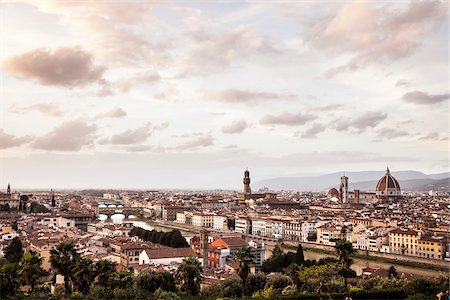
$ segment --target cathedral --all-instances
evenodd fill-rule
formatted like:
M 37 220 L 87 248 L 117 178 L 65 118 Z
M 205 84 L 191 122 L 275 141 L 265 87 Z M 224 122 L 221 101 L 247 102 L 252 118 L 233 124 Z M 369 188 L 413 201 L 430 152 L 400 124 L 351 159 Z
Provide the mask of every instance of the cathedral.
M 387 168 L 384 176 L 379 179 L 375 187 L 375 192 L 369 192 L 361 191 L 358 189 L 354 189 L 353 192 L 349 192 L 348 185 L 348 176 L 342 176 L 339 191 L 335 188 L 330 189 L 327 194 L 328 198 L 337 199 L 340 203 L 345 204 L 345 203 L 354 205 L 367 204 L 373 204 L 389 202 L 394 202 L 402 198 L 401 189 L 398 182 L 391 174 L 389 168 Z

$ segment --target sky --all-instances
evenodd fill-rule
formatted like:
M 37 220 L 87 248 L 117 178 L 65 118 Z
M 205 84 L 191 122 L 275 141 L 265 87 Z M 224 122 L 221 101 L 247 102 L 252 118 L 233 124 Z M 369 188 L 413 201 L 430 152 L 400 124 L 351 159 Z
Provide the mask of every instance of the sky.
M 13 188 L 152 188 L 241 189 L 244 169 L 249 168 L 253 182 L 272 177 L 311 175 L 342 171 L 383 170 L 389 165 L 391 171 L 414 170 L 430 173 L 449 172 L 449 132 L 448 5 L 446 1 L 209 1 L 205 0 L 187 1 L 2 1 L 0 29 L 0 152 L 0 187 L 10 182 Z

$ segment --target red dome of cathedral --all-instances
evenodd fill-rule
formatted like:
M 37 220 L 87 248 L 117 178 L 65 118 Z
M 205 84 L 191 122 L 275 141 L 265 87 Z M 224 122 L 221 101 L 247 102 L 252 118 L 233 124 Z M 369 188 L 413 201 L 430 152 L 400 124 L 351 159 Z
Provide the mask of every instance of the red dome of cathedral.
M 376 186 L 376 194 L 379 199 L 394 200 L 398 199 L 401 195 L 401 191 L 400 186 L 398 182 L 390 173 L 389 168 L 387 168 L 385 175 L 379 180 Z
M 339 193 L 337 189 L 335 188 L 331 188 L 327 193 L 327 197 L 330 198 L 334 197 L 339 198 Z

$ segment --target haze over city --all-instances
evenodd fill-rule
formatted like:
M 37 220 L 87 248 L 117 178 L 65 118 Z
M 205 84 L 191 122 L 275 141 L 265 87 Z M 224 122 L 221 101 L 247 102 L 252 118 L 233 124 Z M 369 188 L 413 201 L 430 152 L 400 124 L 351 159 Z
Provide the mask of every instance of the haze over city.
M 234 2 L 181 1 L 165 2 L 117 1 L 112 5 L 102 1 L 83 2 L 39 1 L 1 1 L 1 84 L 0 187 L 12 182 L 14 188 L 240 188 L 242 171 L 249 167 L 254 182 L 273 177 L 309 175 L 348 171 L 384 171 L 388 164 L 392 171 L 415 170 L 429 174 L 448 171 L 448 26 L 447 3 L 438 1 L 389 1 L 315 2 L 297 1 L 284 5 L 262 1 Z

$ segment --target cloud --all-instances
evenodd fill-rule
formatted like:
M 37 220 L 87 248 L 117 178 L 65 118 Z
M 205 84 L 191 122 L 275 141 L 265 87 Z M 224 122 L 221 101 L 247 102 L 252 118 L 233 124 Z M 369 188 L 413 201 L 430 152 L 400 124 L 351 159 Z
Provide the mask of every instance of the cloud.
M 332 111 L 337 110 L 344 107 L 342 104 L 332 104 L 328 105 L 320 106 L 314 109 L 317 109 L 315 110 L 322 111 Z
M 27 136 L 19 137 L 13 136 L 15 135 L 8 134 L 3 130 L 5 129 L 0 129 L 0 149 L 5 149 L 19 146 L 28 142 L 32 139 L 31 138 Z
M 94 83 L 105 83 L 102 77 L 105 68 L 93 64 L 92 55 L 75 45 L 74 47 L 62 47 L 54 49 L 38 48 L 13 57 L 6 60 L 3 65 L 6 73 L 21 79 L 25 79 L 34 80 L 43 85 L 47 85 L 67 87 L 71 88 L 85 86 Z
M 352 71 L 374 62 L 388 62 L 409 56 L 421 45 L 429 29 L 441 24 L 445 20 L 447 8 L 445 1 L 411 1 L 408 7 L 402 10 L 393 9 L 389 6 L 378 6 L 372 1 L 353 1 L 343 5 L 339 10 L 336 15 L 324 23 L 312 27 L 308 41 L 318 48 L 326 50 L 334 54 L 349 54 L 353 56 L 348 63 L 332 69 L 327 72 L 327 76 L 332 76 L 341 72 Z
M 200 136 L 196 138 L 186 142 L 182 143 L 175 147 L 175 149 L 182 150 L 195 149 L 201 147 L 206 147 L 210 146 L 214 144 L 214 138 L 209 134 L 205 134 L 207 135 Z
M 361 132 L 370 127 L 372 128 L 377 126 L 379 123 L 387 118 L 387 114 L 382 112 L 375 112 L 371 111 L 365 113 L 357 118 L 351 119 L 345 119 L 341 118 L 335 122 L 335 126 L 336 130 L 341 131 L 345 131 L 351 128 L 357 129 L 357 132 Z
M 32 148 L 37 149 L 53 151 L 77 151 L 88 145 L 92 145 L 94 141 L 97 128 L 94 124 L 90 125 L 81 120 L 76 120 L 72 121 L 68 121 L 64 122 L 43 136 L 36 138 L 34 142 L 31 145 Z
M 432 132 L 419 138 L 418 140 L 441 140 L 441 139 L 440 135 L 436 132 Z
M 436 94 L 432 95 L 422 91 L 413 91 L 407 93 L 403 95 L 402 99 L 406 102 L 418 104 L 423 105 L 427 105 L 436 104 L 444 101 L 448 99 L 449 99 L 450 95 L 448 93 L 442 94 Z
M 134 129 L 130 129 L 117 134 L 113 135 L 108 139 L 104 140 L 102 143 L 106 144 L 107 143 L 118 145 L 125 145 L 140 144 L 146 141 L 154 132 L 158 130 L 162 130 L 168 127 L 168 121 L 159 125 L 153 125 L 150 123 L 145 124 L 142 126 Z
M 95 119 L 110 118 L 121 118 L 126 116 L 127 115 L 126 111 L 119 107 L 115 107 L 110 110 L 110 111 L 96 115 Z
M 265 92 L 256 92 L 244 90 L 234 89 L 229 89 L 216 92 L 207 92 L 206 97 L 219 101 L 229 103 L 254 103 L 258 101 L 272 100 L 283 99 L 291 99 L 296 97 L 291 94 L 280 94 Z
M 131 152 L 146 152 L 159 153 L 163 153 L 167 150 L 164 147 L 160 146 L 142 145 L 133 145 L 125 148 L 126 151 Z
M 169 84 L 166 88 L 166 89 L 153 95 L 154 98 L 161 100 L 167 99 L 179 93 L 179 91 L 173 84 Z
M 38 111 L 45 115 L 58 117 L 63 116 L 63 112 L 61 111 L 60 106 L 56 103 L 39 103 L 41 104 L 37 104 L 26 107 L 25 109 L 29 109 Z
M 410 82 L 406 80 L 398 80 L 395 85 L 396 87 L 405 86 L 409 86 L 410 84 Z
M 72 1 L 68 3 L 56 1 L 29 1 L 31 5 L 38 7 L 41 11 L 52 14 L 56 14 L 71 30 L 75 35 L 81 35 L 85 43 L 99 58 L 109 62 L 108 65 L 129 66 L 141 67 L 143 63 L 160 64 L 167 61 L 167 55 L 166 51 L 169 45 L 167 27 L 153 13 L 154 2 L 148 1 L 134 1 L 116 2 L 112 4 L 108 1 Z M 156 34 L 148 34 L 157 32 Z
M 405 136 L 408 136 L 409 134 L 408 132 L 401 130 L 394 129 L 390 128 L 382 128 L 377 131 L 377 138 L 386 139 L 392 139 Z
M 317 138 L 317 134 L 323 132 L 326 128 L 327 127 L 322 124 L 316 123 L 309 128 L 300 136 L 303 138 L 313 139 Z
M 294 114 L 286 112 L 279 115 L 267 115 L 263 116 L 260 120 L 260 124 L 265 125 L 281 125 L 294 126 L 303 125 L 310 121 L 311 121 L 317 118 L 314 115 L 298 113 Z
M 246 129 L 248 125 L 245 120 L 238 120 L 240 121 L 235 121 L 230 124 L 223 127 L 222 126 L 222 131 L 223 133 L 232 134 L 241 133 Z
M 48 102 L 50 103 L 40 103 L 24 107 L 19 107 L 14 104 L 9 107 L 9 112 L 15 113 L 18 114 L 22 114 L 26 111 L 30 110 L 37 111 L 43 114 L 43 115 L 57 117 L 63 116 L 63 112 L 62 112 L 60 107 L 59 104 L 52 102 Z
M 228 31 L 213 32 L 210 28 L 201 27 L 194 32 L 188 32 L 188 34 L 195 43 L 194 47 L 190 52 L 186 61 L 187 67 L 186 73 L 202 74 L 229 66 L 234 60 L 242 60 L 260 54 L 274 54 L 280 51 L 273 42 L 266 38 L 258 36 L 249 26 L 241 25 Z M 214 22 L 209 26 L 214 28 Z
M 148 84 L 152 84 L 158 82 L 161 78 L 159 74 L 155 72 L 151 71 L 147 72 L 145 72 L 137 74 L 126 79 L 120 80 L 117 84 L 117 85 L 121 92 L 128 92 L 131 88 L 136 86 Z

